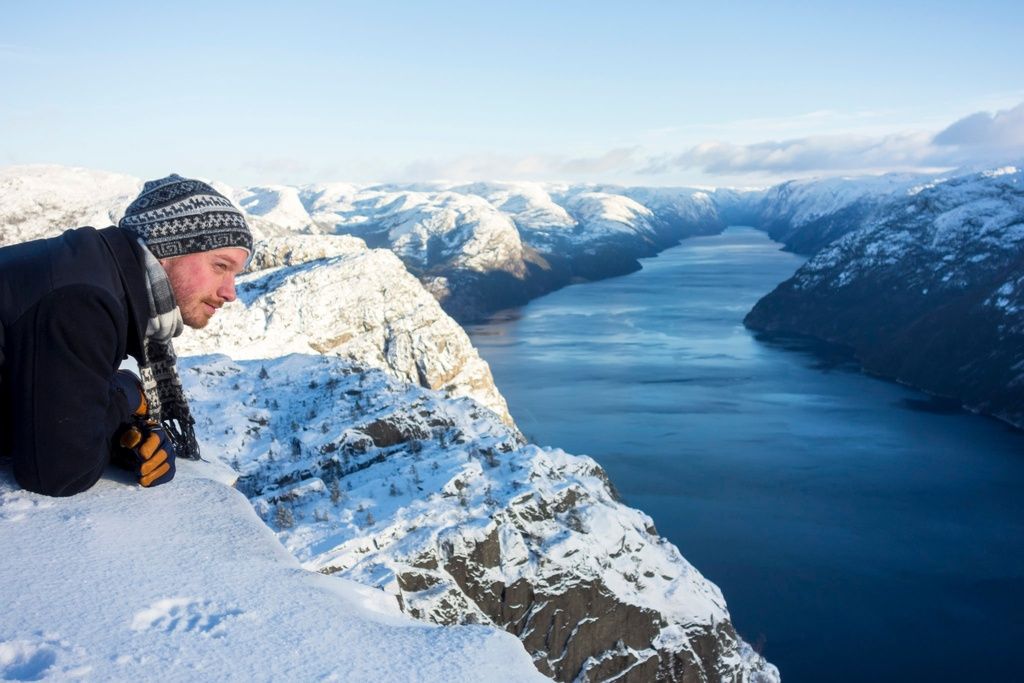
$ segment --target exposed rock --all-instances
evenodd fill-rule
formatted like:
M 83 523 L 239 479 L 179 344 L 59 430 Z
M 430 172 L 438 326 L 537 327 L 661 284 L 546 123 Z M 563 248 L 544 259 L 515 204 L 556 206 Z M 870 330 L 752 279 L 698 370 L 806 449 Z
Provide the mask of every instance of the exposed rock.
M 294 510 L 295 526 L 278 530 L 283 543 L 309 568 L 355 580 L 393 593 L 408 614 L 440 624 L 495 624 L 519 636 L 540 670 L 562 681 L 602 679 L 696 681 L 777 680 L 777 671 L 746 646 L 733 632 L 722 595 L 666 541 L 652 534 L 650 518 L 617 502 L 606 484 L 606 475 L 593 460 L 521 443 L 520 436 L 471 402 L 447 400 L 433 392 L 398 383 L 379 372 L 356 372 L 341 359 L 298 355 L 266 361 L 231 361 L 225 358 L 187 358 L 184 375 L 195 410 L 213 425 L 266 423 L 259 431 L 225 432 L 200 425 L 205 451 L 219 454 L 243 473 L 241 485 L 270 525 L 282 499 Z

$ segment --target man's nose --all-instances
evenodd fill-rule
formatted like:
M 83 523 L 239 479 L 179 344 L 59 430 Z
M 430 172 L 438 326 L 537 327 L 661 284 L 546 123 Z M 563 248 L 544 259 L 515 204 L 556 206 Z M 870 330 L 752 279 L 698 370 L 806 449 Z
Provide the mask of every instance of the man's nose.
M 236 301 L 236 292 L 235 288 L 234 277 L 232 276 L 225 280 L 217 292 L 218 296 L 228 302 Z

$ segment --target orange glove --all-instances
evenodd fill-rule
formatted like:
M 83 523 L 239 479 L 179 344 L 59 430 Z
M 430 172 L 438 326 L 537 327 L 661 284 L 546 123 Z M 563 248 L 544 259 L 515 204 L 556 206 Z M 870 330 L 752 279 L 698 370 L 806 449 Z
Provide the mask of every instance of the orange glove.
M 140 484 L 144 487 L 156 486 L 171 481 L 175 474 L 175 450 L 164 429 L 154 421 L 140 422 L 123 431 L 119 441 L 125 456 L 121 463 L 136 472 Z

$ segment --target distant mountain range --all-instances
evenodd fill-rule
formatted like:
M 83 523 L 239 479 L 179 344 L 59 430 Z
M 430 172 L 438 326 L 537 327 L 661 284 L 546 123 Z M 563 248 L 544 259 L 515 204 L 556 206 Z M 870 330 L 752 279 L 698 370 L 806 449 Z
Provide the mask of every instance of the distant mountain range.
M 245 211 L 267 223 L 267 230 L 354 235 L 371 247 L 390 248 L 436 297 L 448 313 L 463 321 L 482 317 L 496 310 L 516 305 L 566 284 L 626 273 L 640 268 L 637 258 L 652 255 L 687 236 L 715 232 L 724 228 L 708 192 L 608 187 L 541 185 L 536 183 L 477 183 L 457 185 L 435 184 L 359 187 L 346 184 L 248 188 L 234 195 Z

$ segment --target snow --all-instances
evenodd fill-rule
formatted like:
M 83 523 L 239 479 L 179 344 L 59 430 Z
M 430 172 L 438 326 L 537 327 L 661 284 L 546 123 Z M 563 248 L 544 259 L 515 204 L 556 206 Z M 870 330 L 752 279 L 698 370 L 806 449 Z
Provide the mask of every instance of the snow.
M 258 216 L 292 232 L 316 232 L 317 230 L 310 215 L 306 210 L 300 198 L 298 189 L 285 186 L 267 186 L 265 187 L 250 187 L 234 193 L 233 199 L 241 208 L 251 216 Z
M 971 269 L 983 268 L 988 263 L 1014 259 L 1024 234 L 1024 172 L 1013 167 L 997 171 L 945 178 L 917 187 L 914 192 L 891 197 L 885 211 L 856 230 L 847 234 L 816 254 L 794 276 L 796 285 L 803 290 L 826 282 L 840 288 L 880 268 L 900 268 L 903 279 L 913 277 L 913 272 L 929 270 L 941 274 L 937 280 L 951 287 L 961 287 L 973 278 Z
M 0 167 L 0 223 L 4 226 L 0 234 L 0 247 L 40 237 L 45 232 L 55 234 L 59 229 L 82 225 L 106 226 L 119 220 L 124 210 L 143 186 L 140 180 L 123 175 L 85 169 L 45 165 Z
M 515 637 L 487 627 L 436 627 L 402 616 L 394 599 L 375 589 L 302 569 L 253 511 L 246 498 L 208 472 L 210 464 L 183 462 L 173 483 L 150 490 L 141 489 L 120 472 L 110 472 L 92 490 L 69 499 L 51 499 L 19 490 L 6 463 L 0 469 L 0 543 L 8 550 L 0 561 L 0 585 L 4 585 L 4 608 L 0 615 L 0 678 L 7 680 L 325 680 L 522 681 L 543 680 Z
M 885 175 L 788 181 L 768 190 L 762 199 L 764 217 L 768 220 L 784 220 L 794 226 L 808 223 L 817 218 L 835 213 L 858 202 L 887 200 L 902 193 L 913 193 L 919 190 L 921 183 L 927 179 L 924 175 L 891 173 Z
M 278 528 L 283 544 L 310 569 L 323 570 L 401 595 L 406 606 L 440 618 L 458 588 L 443 570 L 415 570 L 437 582 L 433 592 L 401 591 L 398 576 L 417 564 L 417 557 L 468 555 L 474 545 L 498 530 L 502 562 L 484 575 L 509 586 L 522 577 L 540 586 L 599 578 L 624 602 L 659 611 L 674 623 L 693 625 L 726 621 L 729 615 L 720 591 L 697 572 L 672 545 L 649 532 L 651 518 L 614 500 L 593 459 L 521 443 L 516 433 L 470 402 L 445 401 L 432 392 L 399 384 L 382 373 L 356 373 L 339 358 L 296 355 L 254 363 L 213 356 L 184 359 L 184 374 L 207 452 L 215 452 L 243 475 L 238 486 L 253 493 L 254 508 L 273 527 L 277 506 L 286 505 L 298 522 L 292 527 Z M 404 426 L 406 432 L 418 434 L 417 445 L 376 446 L 367 436 L 367 425 L 384 421 Z M 340 475 L 343 487 L 334 501 L 326 482 Z M 571 500 L 561 513 L 545 514 L 542 509 L 556 509 Z M 490 623 L 487 615 L 476 613 L 480 623 Z
M 487 363 L 481 359 L 463 329 L 443 312 L 435 299 L 410 275 L 395 255 L 385 250 L 369 250 L 360 242 L 348 236 L 319 235 L 269 239 L 263 242 L 257 258 L 269 267 L 237 279 L 238 302 L 225 305 L 202 332 L 185 334 L 174 343 L 180 357 L 217 350 L 238 359 L 274 358 L 291 353 L 332 354 L 366 366 L 384 368 L 400 380 L 447 391 L 453 396 L 470 396 L 511 423 L 506 403 L 494 385 Z

